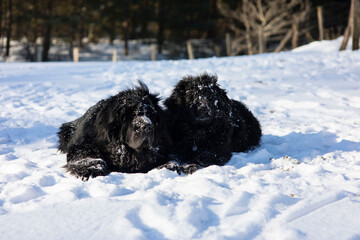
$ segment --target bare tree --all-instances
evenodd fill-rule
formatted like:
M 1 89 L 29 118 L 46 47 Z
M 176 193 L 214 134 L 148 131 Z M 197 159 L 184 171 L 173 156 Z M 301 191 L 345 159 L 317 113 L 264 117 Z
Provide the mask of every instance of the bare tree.
M 354 5 L 353 3 L 354 1 L 352 0 L 351 4 L 350 5 L 349 17 L 348 18 L 348 23 L 344 33 L 344 37 L 342 43 L 340 47 L 340 51 L 345 50 L 349 39 L 352 32 L 353 22 Z
M 161 54 L 162 54 L 164 39 L 164 32 L 165 16 L 164 7 L 165 1 L 163 0 L 159 0 L 158 3 L 158 14 L 157 18 L 158 24 L 157 43 L 158 47 L 158 53 Z
M 0 55 L 2 52 L 2 0 L 0 0 Z
M 49 61 L 49 57 L 48 55 L 51 44 L 51 35 L 53 26 L 52 25 L 52 15 L 53 1 L 51 0 L 47 0 L 46 3 L 45 17 L 44 24 L 44 37 L 42 49 L 42 61 Z
M 354 0 L 352 1 L 353 7 L 353 12 L 354 10 L 353 17 L 353 36 L 352 49 L 355 50 L 359 49 L 359 39 L 360 21 L 360 5 L 359 0 Z
M 7 21 L 7 33 L 6 38 L 7 38 L 6 42 L 6 46 L 5 55 L 6 56 L 8 57 L 10 54 L 10 45 L 12 29 L 13 20 L 12 13 L 12 0 L 9 0 L 8 3 Z
M 352 0 L 351 2 L 349 15 L 348 20 L 348 24 L 346 28 L 344 33 L 344 37 L 342 43 L 340 47 L 340 51 L 345 50 L 349 39 L 352 34 L 353 40 L 352 38 L 353 44 L 352 49 L 355 50 L 359 49 L 359 38 L 360 18 L 360 5 L 359 0 Z
M 235 40 L 232 45 L 233 51 L 232 55 L 235 55 L 242 51 L 247 50 L 248 54 L 267 52 L 270 43 L 275 42 L 278 44 L 283 37 L 286 36 L 289 31 L 293 31 L 293 45 L 297 45 L 298 29 L 298 24 L 305 19 L 310 10 L 310 5 L 308 0 L 304 1 L 300 0 L 244 0 L 238 3 L 235 8 L 234 8 L 223 2 L 223 0 L 218 0 L 217 5 L 221 14 L 228 18 L 230 28 L 235 34 Z M 272 49 L 276 48 L 272 45 Z

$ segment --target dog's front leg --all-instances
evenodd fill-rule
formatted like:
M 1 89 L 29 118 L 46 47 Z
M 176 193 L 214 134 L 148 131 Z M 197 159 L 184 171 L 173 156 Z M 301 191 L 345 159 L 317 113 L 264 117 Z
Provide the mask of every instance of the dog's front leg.
M 201 168 L 201 166 L 197 164 L 185 164 L 181 166 L 180 167 L 181 172 L 182 172 L 188 175 L 191 174 L 192 174 L 196 171 Z
M 71 146 L 67 155 L 67 163 L 64 167 L 69 173 L 77 177 L 82 179 L 83 181 L 87 181 L 91 177 L 104 176 L 109 173 L 108 167 L 106 162 L 102 159 L 98 149 L 92 144 L 85 145 L 84 143 L 80 145 L 73 145 Z
M 158 167 L 157 169 L 160 169 L 165 168 L 172 171 L 176 171 L 179 175 L 182 173 L 188 174 L 192 174 L 197 170 L 201 168 L 198 164 L 187 164 L 181 165 L 175 161 L 170 161 Z
M 156 168 L 159 169 L 165 168 L 171 171 L 173 171 L 177 172 L 180 176 L 181 172 L 180 165 L 175 161 L 170 161 Z
M 103 160 L 99 158 L 84 158 L 82 159 L 78 159 L 74 161 L 69 162 L 64 166 L 68 172 L 76 177 L 80 178 L 84 181 L 86 181 L 91 177 L 104 176 L 108 174 L 109 173 L 106 162 Z

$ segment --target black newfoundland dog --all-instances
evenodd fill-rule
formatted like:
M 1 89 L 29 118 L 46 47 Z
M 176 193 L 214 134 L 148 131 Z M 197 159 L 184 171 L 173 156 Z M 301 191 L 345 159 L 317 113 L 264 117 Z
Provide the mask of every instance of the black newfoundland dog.
M 166 99 L 165 103 L 167 115 L 170 123 L 169 130 L 172 141 L 172 145 L 171 150 L 174 154 L 173 159 L 178 161 L 180 165 L 175 162 L 170 162 L 164 165 L 166 168 L 187 173 L 191 173 L 195 171 L 199 168 L 215 164 L 218 165 L 223 165 L 230 160 L 232 152 L 241 152 L 249 150 L 258 145 L 262 134 L 259 122 L 243 103 L 228 98 L 226 92 L 217 85 L 217 76 L 206 74 L 197 76 L 187 76 L 177 83 L 170 97 Z
M 166 162 L 159 149 L 162 144 L 162 136 L 166 135 L 162 128 L 163 110 L 158 106 L 159 99 L 157 94 L 150 94 L 147 86 L 143 83 L 139 81 L 139 86 L 133 89 L 129 89 L 121 92 L 105 100 L 102 100 L 92 107 L 81 117 L 71 122 L 66 123 L 61 126 L 58 133 L 59 139 L 59 150 L 63 153 L 67 153 L 67 164 L 64 166 L 68 172 L 84 180 L 101 175 L 106 175 L 113 171 L 133 173 L 136 172 L 146 172 Z

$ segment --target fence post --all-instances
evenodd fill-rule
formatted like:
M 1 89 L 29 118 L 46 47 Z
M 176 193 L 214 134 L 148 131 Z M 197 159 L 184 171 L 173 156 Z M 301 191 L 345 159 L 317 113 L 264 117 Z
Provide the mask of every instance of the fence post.
M 41 62 L 42 50 L 42 46 L 37 44 L 36 42 L 35 44 L 37 48 L 36 53 L 36 60 L 37 62 Z
M 292 31 L 293 35 L 292 36 L 292 49 L 294 49 L 298 47 L 298 38 L 299 34 L 298 27 L 299 23 L 298 18 L 294 16 L 293 18 Z
M 355 50 L 359 49 L 359 36 L 360 20 L 360 16 L 359 10 L 360 12 L 359 6 L 360 8 L 359 0 L 353 0 L 353 36 L 352 41 L 353 39 L 352 46 L 352 50 Z
M 194 59 L 194 58 L 193 52 L 190 40 L 188 40 L 187 43 L 187 48 L 189 59 L 192 59 L 190 60 Z
M 115 49 L 114 48 L 112 58 L 112 62 L 117 62 L 117 50 Z
M 318 26 L 319 30 L 319 39 L 320 41 L 324 40 L 324 29 L 323 25 L 324 27 L 323 18 L 323 8 L 322 6 L 318 6 L 317 9 Z
M 227 56 L 231 56 L 231 44 L 230 37 L 230 33 L 226 33 L 225 37 L 226 43 L 226 50 Z
M 155 44 L 151 44 L 151 61 L 155 61 L 156 59 L 156 45 Z
M 79 48 L 77 47 L 76 46 L 73 50 L 73 61 L 77 63 L 78 61 L 79 63 Z

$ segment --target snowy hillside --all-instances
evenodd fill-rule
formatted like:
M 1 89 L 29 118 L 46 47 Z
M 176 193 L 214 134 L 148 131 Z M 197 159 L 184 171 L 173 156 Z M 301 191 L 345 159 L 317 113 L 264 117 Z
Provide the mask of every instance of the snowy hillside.
M 360 51 L 326 51 L 329 44 L 318 43 L 317 47 L 325 51 L 315 51 L 304 47 L 293 52 L 252 56 L 195 60 L 146 62 L 140 61 L 119 62 L 55 63 L 0 63 L 0 238 L 4 240 L 25 239 L 338 239 L 360 239 Z M 260 121 L 264 135 L 260 147 L 248 153 L 234 153 L 228 165 L 208 167 L 188 176 L 176 174 L 167 170 L 153 170 L 146 174 L 133 174 L 113 173 L 84 182 L 65 173 L 62 167 L 66 161 L 65 155 L 58 153 L 56 132 L 61 124 L 79 117 L 91 106 L 100 100 L 136 84 L 137 79 L 144 81 L 152 91 L 167 97 L 178 80 L 189 74 L 197 74 L 205 71 L 218 74 L 220 86 L 227 90 L 229 97 L 243 101 Z

